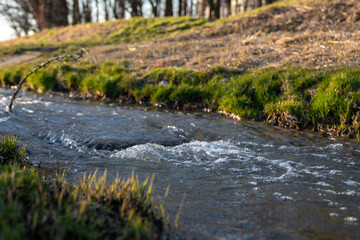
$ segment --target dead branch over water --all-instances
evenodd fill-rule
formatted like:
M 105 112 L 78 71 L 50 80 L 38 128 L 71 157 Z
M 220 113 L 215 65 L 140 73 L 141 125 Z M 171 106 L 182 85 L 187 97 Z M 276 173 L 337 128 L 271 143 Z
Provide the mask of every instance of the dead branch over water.
M 61 68 L 63 59 L 72 59 L 79 63 L 88 70 L 89 70 L 79 59 L 83 58 L 85 53 L 97 67 L 99 67 L 94 60 L 90 54 L 83 48 L 81 48 L 80 53 L 81 54 L 75 55 L 65 55 L 54 57 L 41 64 L 37 66 L 22 79 L 19 83 L 16 90 L 13 95 L 9 104 L 8 109 L 9 112 L 12 112 L 12 109 L 13 103 L 16 98 L 16 96 L 20 90 L 23 84 L 29 76 L 36 72 L 40 69 L 47 66 L 47 65 L 53 61 L 58 61 L 59 63 L 59 70 L 62 77 L 65 78 L 63 73 L 62 72 Z

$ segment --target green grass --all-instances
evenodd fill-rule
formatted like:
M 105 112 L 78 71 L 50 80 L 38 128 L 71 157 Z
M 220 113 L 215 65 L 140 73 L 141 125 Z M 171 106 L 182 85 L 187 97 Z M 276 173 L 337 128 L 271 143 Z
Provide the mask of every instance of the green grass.
M 201 71 L 196 71 L 184 69 L 166 68 L 154 69 L 142 74 L 136 74 L 127 68 L 126 63 L 117 63 L 105 62 L 100 65 L 100 69 L 93 68 L 91 72 L 84 71 L 82 66 L 64 67 L 65 80 L 59 75 L 57 65 L 53 65 L 39 73 L 28 81 L 27 86 L 31 89 L 42 91 L 47 90 L 59 90 L 60 81 L 66 86 L 66 90 L 82 95 L 95 98 L 108 99 L 113 101 L 122 100 L 133 103 L 138 102 L 152 104 L 163 104 L 172 108 L 185 109 L 184 106 L 190 104 L 199 108 L 211 108 L 235 114 L 242 118 L 261 120 L 268 119 L 278 123 L 288 121 L 288 118 L 297 119 L 296 128 L 312 128 L 323 131 L 330 130 L 343 135 L 353 135 L 359 133 L 360 81 L 360 68 L 341 68 L 333 70 L 315 70 L 294 68 L 290 69 L 260 69 L 250 70 L 246 72 L 218 67 Z M 23 66 L 4 68 L 0 70 L 0 82 L 4 85 L 17 84 L 19 75 L 23 75 L 30 69 Z
M 42 177 L 33 168 L 23 166 L 26 160 L 25 149 L 19 146 L 15 138 L 5 137 L 0 140 L 0 230 L 0 239 L 128 239 L 155 239 L 161 235 L 165 226 L 163 221 L 164 215 L 164 210 L 162 206 L 154 203 L 151 196 L 153 182 L 148 179 L 141 183 L 133 174 L 131 178 L 127 179 L 116 178 L 113 182 L 107 184 L 106 173 L 98 177 L 96 173 L 84 176 L 78 183 L 72 184 L 67 183 L 63 175 L 59 176 L 50 183 L 43 181 Z
M 26 156 L 25 147 L 19 147 L 17 138 L 8 136 L 3 138 L 0 141 L 0 165 L 16 165 L 23 166 L 27 165 L 27 161 Z

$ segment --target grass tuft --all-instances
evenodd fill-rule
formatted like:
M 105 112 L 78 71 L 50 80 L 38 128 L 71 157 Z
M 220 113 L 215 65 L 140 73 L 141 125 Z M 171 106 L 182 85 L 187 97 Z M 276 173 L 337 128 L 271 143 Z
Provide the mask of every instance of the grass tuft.
M 19 146 L 16 138 L 4 137 L 0 142 L 0 155 L 1 159 L 0 172 L 0 239 L 51 239 L 113 239 L 117 238 L 126 239 L 154 239 L 159 237 L 164 229 L 164 215 L 160 214 L 161 205 L 155 204 L 151 196 L 152 190 L 152 183 L 147 180 L 141 183 L 138 179 L 134 177 L 127 179 L 116 178 L 113 182 L 107 184 L 106 172 L 102 175 L 98 176 L 96 172 L 92 174 L 86 175 L 77 183 L 73 184 L 67 183 L 63 175 L 57 177 L 51 183 L 43 181 L 41 177 L 34 169 L 16 164 L 25 162 L 25 148 Z
M 7 136 L 0 139 L 0 165 L 5 165 L 12 164 L 17 165 L 22 167 L 23 166 L 27 165 L 27 162 L 25 148 L 18 145 L 18 141 L 16 137 L 13 137 Z

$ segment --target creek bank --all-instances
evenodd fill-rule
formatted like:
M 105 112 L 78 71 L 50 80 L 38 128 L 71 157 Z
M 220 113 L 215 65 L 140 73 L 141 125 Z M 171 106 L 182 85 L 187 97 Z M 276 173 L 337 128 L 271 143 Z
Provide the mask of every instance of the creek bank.
M 140 104 L 185 111 L 194 111 L 203 110 L 211 112 L 218 112 L 236 119 L 248 119 L 268 122 L 275 125 L 298 129 L 308 129 L 337 136 L 356 137 L 360 134 L 360 68 L 341 68 L 330 70 L 316 70 L 299 68 L 283 69 L 270 68 L 249 70 L 229 69 L 221 67 L 216 67 L 202 71 L 167 68 L 154 69 L 146 73 L 140 73 L 131 70 L 123 63 L 104 62 L 100 64 L 100 69 L 93 68 L 88 72 L 80 67 L 63 66 L 64 78 L 59 74 L 57 66 L 50 67 L 38 73 L 34 74 L 28 79 L 27 88 L 40 92 L 50 91 L 57 92 L 75 99 L 89 99 L 108 102 L 117 102 L 125 104 Z M 27 71 L 26 65 L 1 69 L 0 74 L 0 81 L 4 87 L 16 84 Z

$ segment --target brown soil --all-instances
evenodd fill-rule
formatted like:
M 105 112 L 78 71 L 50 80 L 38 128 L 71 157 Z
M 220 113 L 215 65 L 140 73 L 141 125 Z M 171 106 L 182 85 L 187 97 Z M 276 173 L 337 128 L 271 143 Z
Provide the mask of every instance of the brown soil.
M 132 69 L 143 71 L 159 67 L 183 67 L 191 69 L 203 69 L 218 65 L 243 69 L 263 67 L 297 66 L 312 68 L 330 68 L 344 66 L 351 67 L 360 66 L 360 1 L 322 3 L 310 6 L 299 5 L 271 8 L 261 13 L 246 17 L 238 18 L 210 28 L 200 28 L 184 35 L 141 43 L 94 47 L 91 52 L 99 61 L 110 60 L 108 61 L 124 60 L 129 62 Z

